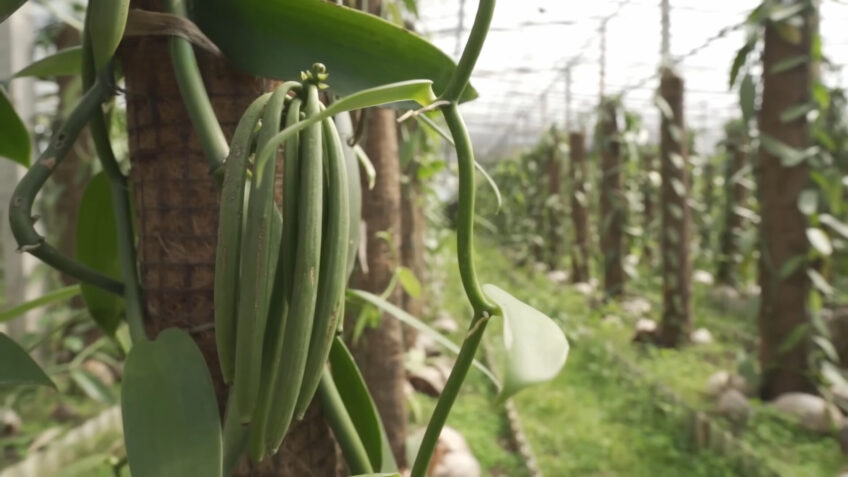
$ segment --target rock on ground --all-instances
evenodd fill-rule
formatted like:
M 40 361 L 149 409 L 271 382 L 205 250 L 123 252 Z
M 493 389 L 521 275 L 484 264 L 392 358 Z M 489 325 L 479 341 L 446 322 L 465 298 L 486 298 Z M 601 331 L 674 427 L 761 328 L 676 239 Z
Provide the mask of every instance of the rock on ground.
M 797 418 L 799 425 L 811 431 L 824 434 L 843 427 L 844 419 L 842 414 L 836 406 L 815 395 L 804 393 L 785 393 L 772 402 L 773 406 L 782 412 L 793 416 Z

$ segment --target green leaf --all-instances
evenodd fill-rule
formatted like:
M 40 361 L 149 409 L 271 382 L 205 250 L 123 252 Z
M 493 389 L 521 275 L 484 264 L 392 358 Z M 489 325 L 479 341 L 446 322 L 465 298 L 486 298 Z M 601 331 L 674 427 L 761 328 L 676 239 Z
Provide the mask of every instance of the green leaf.
M 130 0 L 90 0 L 87 8 L 86 21 L 86 28 L 91 41 L 92 54 L 97 72 L 109 64 L 122 38 L 126 24 Z
M 412 298 L 419 298 L 421 294 L 421 285 L 413 271 L 406 267 L 400 266 L 397 270 L 398 279 L 405 292 Z
M 126 361 L 121 400 L 125 441 L 129 466 L 134 477 L 220 476 L 222 472 L 222 440 L 218 408 L 211 376 L 200 351 L 186 332 L 172 328 L 163 331 L 155 341 L 144 341 L 135 343 Z
M 797 15 L 807 8 L 806 2 L 797 2 L 793 3 L 789 3 L 785 5 L 781 5 L 778 3 L 773 3 L 769 11 L 768 18 L 771 22 L 779 23 L 787 20 Z
M 760 140 L 766 151 L 779 158 L 783 167 L 792 167 L 801 163 L 814 155 L 819 149 L 812 147 L 802 151 L 786 145 L 780 141 L 766 134 L 761 134 Z
M 809 57 L 805 54 L 802 54 L 784 59 L 780 61 L 773 65 L 769 72 L 771 74 L 778 74 L 783 72 L 788 71 L 807 62 Z
M 804 103 L 789 107 L 780 114 L 779 118 L 781 122 L 786 123 L 791 122 L 799 118 L 807 115 L 807 113 L 816 109 L 815 103 Z
M 13 75 L 13 78 L 28 77 L 44 77 L 76 75 L 80 73 L 82 61 L 82 47 L 76 46 L 61 50 L 49 56 L 45 57 L 30 64 Z
M 789 334 L 783 340 L 778 348 L 778 353 L 784 353 L 796 347 L 808 334 L 811 327 L 809 323 L 801 323 L 793 328 Z
M 806 228 L 806 235 L 809 242 L 818 253 L 826 257 L 831 255 L 833 250 L 830 240 L 824 231 L 815 227 Z
M 115 401 L 115 397 L 111 391 L 102 381 L 86 370 L 82 369 L 74 369 L 70 372 L 70 376 L 73 381 L 85 395 L 94 400 L 106 404 L 113 404 Z
M 353 148 L 354 152 L 359 163 L 365 173 L 366 177 L 367 186 L 369 190 L 372 190 L 376 182 L 376 170 L 373 165 L 373 164 L 362 147 L 357 143 Z
M 673 112 L 670 105 L 668 103 L 662 96 L 656 95 L 654 98 L 654 102 L 659 109 L 663 117 L 669 120 L 673 119 Z
M 11 15 L 19 8 L 24 4 L 26 0 L 0 0 L 0 23 L 4 22 Z
M 367 291 L 354 289 L 349 289 L 345 292 L 348 298 L 354 298 L 371 304 L 375 306 L 409 326 L 431 337 L 436 342 L 454 354 L 458 354 L 460 349 L 456 344 L 417 318 L 382 298 Z M 490 370 L 478 361 L 474 360 L 473 365 L 479 370 L 497 386 L 500 386 L 500 383 Z
M 56 388 L 55 384 L 51 380 L 33 359 L 13 340 L 3 333 L 0 333 L 0 386 L 37 385 L 46 386 Z
M 809 216 L 817 211 L 819 195 L 817 190 L 813 189 L 805 189 L 798 195 L 798 209 L 805 215 Z
M 811 281 L 814 287 L 825 295 L 831 295 L 834 291 L 834 289 L 827 281 L 817 270 L 810 268 L 807 269 L 807 274 Z
M 814 336 L 812 340 L 824 353 L 828 359 L 834 362 L 838 362 L 839 358 L 838 354 L 832 343 L 827 339 L 821 336 Z
M 26 313 L 31 310 L 66 300 L 80 293 L 80 285 L 71 285 L 66 287 L 49 292 L 42 296 L 26 302 L 22 303 L 0 312 L 0 323 L 6 322 Z
M 828 226 L 835 232 L 840 235 L 848 241 L 848 225 L 829 214 L 820 214 L 819 219 L 820 223 Z
M 30 166 L 30 137 L 24 124 L 13 108 L 11 101 L 3 87 L 0 87 L 0 157 L 5 157 L 26 167 Z
M 474 163 L 475 167 L 483 176 L 494 193 L 496 201 L 496 213 L 498 213 L 502 207 L 503 200 L 502 199 L 501 193 L 495 181 L 479 163 L 475 159 Z
M 756 86 L 751 75 L 747 73 L 744 77 L 740 86 L 740 105 L 745 122 L 749 121 L 754 117 L 755 111 Z
M 729 88 L 732 88 L 735 83 L 742 66 L 746 63 L 747 58 L 749 54 L 753 49 L 756 43 L 756 36 L 748 37 L 748 40 L 737 52 L 731 67 L 729 77 Z
M 828 108 L 830 104 L 830 93 L 827 88 L 827 87 L 820 83 L 814 83 L 812 87 L 812 96 L 819 108 L 824 110 Z
M 782 279 L 787 278 L 798 270 L 799 266 L 806 262 L 806 258 L 804 255 L 797 255 L 785 261 L 781 266 L 778 272 L 778 276 Z
M 297 78 L 300 71 L 317 61 L 327 66 L 330 76 L 327 82 L 341 96 L 383 84 L 422 78 L 432 80 L 437 94 L 445 88 L 456 67 L 447 55 L 419 36 L 378 17 L 321 0 L 207 0 L 192 12 L 193 20 L 236 66 L 254 75 L 282 79 Z M 463 100 L 475 99 L 476 93 L 469 85 L 463 93 Z
M 108 179 L 104 173 L 100 172 L 91 179 L 84 192 L 80 204 L 76 227 L 76 259 L 100 272 L 117 279 L 121 278 L 116 226 L 111 193 Z M 94 286 L 81 283 L 81 289 L 85 304 L 96 323 L 107 333 L 113 335 L 120 322 L 124 307 L 123 298 Z
M 383 460 L 383 427 L 378 413 L 362 376 L 350 352 L 339 337 L 335 337 L 332 345 L 329 358 L 331 372 L 338 391 L 359 435 L 373 468 L 382 470 Z M 391 451 L 387 454 L 391 457 Z
M 526 387 L 551 380 L 557 375 L 564 365 L 568 356 L 569 344 L 562 330 L 547 316 L 494 285 L 487 284 L 482 287 L 487 297 L 500 307 L 504 321 L 504 343 L 507 355 L 503 386 L 497 399 L 501 402 Z

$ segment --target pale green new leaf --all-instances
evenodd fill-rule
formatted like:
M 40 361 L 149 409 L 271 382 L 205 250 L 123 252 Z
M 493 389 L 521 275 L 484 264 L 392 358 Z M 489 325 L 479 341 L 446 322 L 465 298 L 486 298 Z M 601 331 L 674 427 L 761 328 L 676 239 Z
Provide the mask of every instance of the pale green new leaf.
M 569 345 L 564 333 L 553 320 L 539 311 L 517 299 L 495 285 L 487 284 L 482 287 L 487 297 L 500 307 L 504 321 L 504 343 L 506 350 L 506 364 L 504 376 L 504 383 L 499 395 L 499 401 L 503 401 L 526 387 L 546 382 L 556 377 L 564 365 L 568 355 Z
M 830 240 L 824 231 L 815 227 L 806 228 L 806 234 L 807 238 L 814 249 L 823 256 L 831 256 L 833 249 Z
M 13 75 L 13 78 L 28 77 L 46 77 L 76 75 L 80 73 L 82 62 L 82 47 L 76 46 L 58 51 L 53 54 L 38 60 L 28 65 Z
M 419 298 L 421 294 L 421 285 L 418 279 L 412 270 L 402 266 L 397 269 L 397 274 L 400 285 L 409 296 L 413 298 Z

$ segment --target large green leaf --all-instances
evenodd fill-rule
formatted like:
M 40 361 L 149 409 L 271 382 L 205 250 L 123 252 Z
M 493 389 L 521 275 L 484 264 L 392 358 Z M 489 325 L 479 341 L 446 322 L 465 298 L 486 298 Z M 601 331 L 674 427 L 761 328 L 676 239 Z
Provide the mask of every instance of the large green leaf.
M 340 338 L 336 337 L 332 343 L 329 359 L 332 376 L 346 409 L 352 420 L 373 468 L 384 470 L 383 465 L 384 457 L 391 458 L 391 451 L 387 456 L 383 456 L 383 437 L 384 433 L 379 415 L 369 393 L 362 376 L 349 351 Z M 387 470 L 397 470 L 396 464 L 394 469 Z
M 135 343 L 126 361 L 121 400 L 126 449 L 130 469 L 134 477 L 222 476 L 222 440 L 218 408 L 211 376 L 200 351 L 186 332 L 171 328 L 162 332 L 156 340 Z
M 24 4 L 26 0 L 0 0 L 0 24 L 4 21 L 19 8 Z
M 506 360 L 503 386 L 498 399 L 502 401 L 526 387 L 548 381 L 554 378 L 565 364 L 569 349 L 569 344 L 562 330 L 547 316 L 519 300 L 497 286 L 487 284 L 482 287 L 485 295 L 500 307 L 504 320 L 504 343 L 506 350 Z
M 13 340 L 3 333 L 0 333 L 0 386 L 31 385 L 41 385 L 55 388 L 55 385 L 34 360 Z
M 42 77 L 76 75 L 80 73 L 82 62 L 82 48 L 78 46 L 74 46 L 57 52 L 34 62 L 25 67 L 13 75 L 13 78 L 26 77 Z
M 87 8 L 86 27 L 90 36 L 93 60 L 98 71 L 108 64 L 115 52 L 123 36 L 129 9 L 130 0 L 90 0 Z
M 378 17 L 322 0 L 206 0 L 202 2 L 195 1 L 190 15 L 201 29 L 236 66 L 254 75 L 284 79 L 297 79 L 300 71 L 317 62 L 325 63 L 330 74 L 328 82 L 336 94 L 345 95 L 382 84 L 415 79 L 433 80 L 435 92 L 439 93 L 445 88 L 456 66 L 447 55 L 419 36 Z M 470 85 L 464 91 L 462 100 L 475 99 L 476 93 Z
M 0 87 L 0 157 L 5 157 L 14 161 L 26 167 L 29 167 L 30 159 L 30 139 L 26 128 L 23 122 L 14 110 L 11 101 L 3 87 Z
M 76 227 L 76 259 L 100 272 L 117 279 L 121 277 L 118 250 L 118 243 L 111 191 L 107 177 L 102 171 L 91 179 L 84 192 L 80 204 Z M 81 289 L 85 304 L 93 318 L 102 329 L 110 334 L 114 333 L 121 319 L 121 315 L 124 309 L 124 300 L 118 296 L 91 285 L 82 284 Z

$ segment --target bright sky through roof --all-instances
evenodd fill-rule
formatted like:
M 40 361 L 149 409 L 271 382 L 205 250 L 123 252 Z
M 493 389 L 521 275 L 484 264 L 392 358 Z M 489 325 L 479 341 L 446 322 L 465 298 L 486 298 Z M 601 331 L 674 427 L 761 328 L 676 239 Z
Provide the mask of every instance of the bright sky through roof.
M 485 161 L 511 148 L 535 143 L 541 131 L 554 123 L 562 128 L 565 115 L 565 86 L 563 67 L 572 61 L 572 128 L 581 123 L 587 129 L 595 119 L 589 115 L 598 101 L 600 88 L 600 22 L 607 16 L 604 94 L 616 94 L 627 88 L 624 106 L 643 115 L 645 125 L 654 136 L 660 118 L 651 101 L 659 81 L 654 78 L 660 61 L 661 21 L 660 0 L 498 0 L 490 34 L 471 80 L 481 95 L 479 99 L 462 107 L 477 149 Z M 683 58 L 677 68 L 685 80 L 686 120 L 689 128 L 700 131 L 698 146 L 701 152 L 711 152 L 726 120 L 739 115 L 737 94 L 728 90 L 728 72 L 735 53 L 745 40 L 744 29 L 733 30 L 692 54 L 692 50 L 706 43 L 723 29 L 741 23 L 760 0 L 670 0 L 670 48 L 673 59 Z M 457 33 L 461 0 L 419 0 L 419 30 L 444 51 L 457 59 Z M 848 18 L 848 6 L 832 0 L 824 0 L 820 12 L 824 54 L 835 64 L 841 65 L 848 61 L 848 32 L 844 27 Z M 479 0 L 465 0 L 463 28 L 459 43 L 464 46 Z M 840 76 L 827 79 L 843 84 Z

